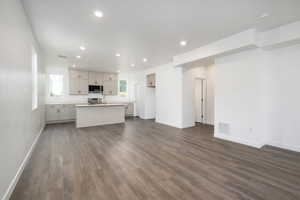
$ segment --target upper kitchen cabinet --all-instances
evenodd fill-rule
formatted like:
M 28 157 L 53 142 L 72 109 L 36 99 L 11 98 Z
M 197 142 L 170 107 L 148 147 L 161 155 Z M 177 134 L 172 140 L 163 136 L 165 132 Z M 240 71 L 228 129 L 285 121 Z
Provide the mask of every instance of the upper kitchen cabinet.
M 104 81 L 117 81 L 118 79 L 118 74 L 114 73 L 104 73 Z
M 103 85 L 104 77 L 104 73 L 98 72 L 90 72 L 88 73 L 89 81 L 89 85 Z
M 88 72 L 76 70 L 70 70 L 69 73 L 69 93 L 72 95 L 87 95 L 88 93 L 88 85 L 89 79 Z
M 106 95 L 118 95 L 118 74 L 116 73 L 93 72 L 92 72 L 70 69 L 69 72 L 69 93 L 72 95 L 87 95 L 89 92 L 89 85 L 92 85 L 103 86 L 103 94 Z
M 108 81 L 104 81 L 103 88 L 103 94 L 106 95 L 111 95 L 113 96 L 118 95 L 118 81 L 116 80 L 106 80 Z
M 118 95 L 118 74 L 116 73 L 104 73 L 103 91 L 103 94 L 106 95 Z
M 147 77 L 147 87 L 155 88 L 156 86 L 156 77 L 155 73 L 151 74 L 148 74 Z
M 77 79 L 81 79 L 88 80 L 88 72 L 84 71 L 75 70 L 71 70 L 69 71 L 70 75 L 70 79 L 77 78 Z

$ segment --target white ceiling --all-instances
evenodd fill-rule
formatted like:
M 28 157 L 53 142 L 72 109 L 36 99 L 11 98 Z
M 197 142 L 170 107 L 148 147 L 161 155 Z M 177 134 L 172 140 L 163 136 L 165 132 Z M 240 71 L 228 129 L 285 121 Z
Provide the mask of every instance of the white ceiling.
M 63 64 L 71 66 L 74 62 L 82 68 L 104 71 L 124 71 L 159 65 L 170 62 L 173 56 L 199 47 L 213 41 L 250 28 L 257 28 L 261 30 L 269 29 L 287 23 L 300 20 L 300 0 L 294 0 L 168 0 L 22 0 L 31 21 L 38 40 L 45 51 L 50 65 L 58 65 Z M 100 10 L 104 13 L 104 17 L 99 19 L 92 15 L 94 10 Z M 187 40 L 189 45 L 182 47 L 178 44 L 182 40 Z M 60 54 L 68 56 L 66 61 L 56 56 Z M 87 49 L 84 53 L 78 49 L 83 44 Z M 262 19 L 258 18 L 266 12 L 270 16 Z M 142 58 L 148 58 L 148 63 L 143 65 Z M 82 54 L 82 59 L 78 60 L 74 56 Z M 115 57 L 116 52 L 121 53 L 121 57 Z M 133 63 L 137 64 L 135 68 L 129 67 Z

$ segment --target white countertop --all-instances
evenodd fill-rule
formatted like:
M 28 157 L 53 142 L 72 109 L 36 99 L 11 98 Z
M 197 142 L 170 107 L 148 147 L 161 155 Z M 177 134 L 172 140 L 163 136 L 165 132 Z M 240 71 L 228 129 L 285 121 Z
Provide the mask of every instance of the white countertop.
M 127 106 L 128 103 L 120 104 L 122 103 L 117 104 L 111 103 L 107 103 L 105 104 L 77 104 L 76 107 L 107 107 L 122 106 Z

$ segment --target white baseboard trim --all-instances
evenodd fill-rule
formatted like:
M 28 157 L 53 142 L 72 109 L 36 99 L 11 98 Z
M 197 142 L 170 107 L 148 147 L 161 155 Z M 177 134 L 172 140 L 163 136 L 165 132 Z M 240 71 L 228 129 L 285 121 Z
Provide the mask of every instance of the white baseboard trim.
M 182 129 L 182 127 L 172 123 L 161 121 L 160 121 L 156 119 L 155 122 L 161 124 L 176 128 Z
M 270 141 L 272 142 L 267 143 L 268 145 L 284 149 L 297 152 L 300 152 L 300 146 L 296 146 L 283 144 L 280 143 L 275 141 Z
M 30 158 L 36 145 L 39 138 L 44 129 L 45 126 L 43 126 L 34 140 L 30 148 L 21 164 L 15 176 L 11 182 L 8 188 L 2 198 L 2 200 L 9 200 L 11 195 L 15 188 L 19 180 L 19 179 L 23 172 L 26 166 L 26 165 Z
M 251 141 L 230 136 L 218 133 L 215 133 L 214 136 L 216 138 L 225 140 L 233 142 L 238 143 L 249 146 L 257 148 L 260 148 L 264 146 L 266 144 L 263 142 Z

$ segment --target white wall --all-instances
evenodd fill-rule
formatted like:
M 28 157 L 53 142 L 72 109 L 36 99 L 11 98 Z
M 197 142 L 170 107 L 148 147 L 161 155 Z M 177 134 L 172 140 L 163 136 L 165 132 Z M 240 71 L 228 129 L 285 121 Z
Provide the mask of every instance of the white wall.
M 45 119 L 44 106 L 44 73 L 42 61 L 42 54 L 35 40 L 23 8 L 19 0 L 2 0 L 0 3 L 0 64 L 0 111 L 1 109 L 0 119 L 0 199 L 8 199 L 11 191 L 14 187 L 13 180 L 18 180 L 17 171 L 21 169 L 21 165 L 44 124 Z M 33 111 L 32 110 L 31 67 L 31 49 L 33 45 L 37 51 L 39 60 L 39 75 L 38 80 L 39 88 L 38 109 Z
M 267 51 L 257 49 L 216 59 L 216 124 L 223 123 L 228 123 L 230 126 L 230 134 L 219 133 L 218 125 L 215 130 L 215 136 L 226 139 L 258 147 L 267 144 L 292 150 L 300 151 L 300 122 L 299 118 L 300 108 L 299 104 L 300 100 L 300 96 L 298 89 L 300 82 L 299 76 L 300 72 L 300 44 L 288 47 L 274 49 Z
M 215 79 L 215 136 L 221 138 L 257 147 L 268 144 L 293 150 L 300 151 L 299 132 L 300 128 L 298 120 L 299 106 L 299 96 L 297 92 L 298 80 L 300 56 L 299 57 L 300 27 L 300 21 L 285 25 L 264 32 L 260 32 L 253 30 L 246 31 L 223 39 L 174 57 L 174 63 L 182 65 L 200 59 L 204 60 L 208 58 L 215 59 L 215 73 L 211 73 L 213 79 Z M 183 116 L 187 113 L 183 109 Z M 183 107 L 185 107 L 185 101 L 183 101 Z
M 300 45 L 296 45 L 294 46 L 276 49 L 268 52 L 269 63 L 266 70 L 266 100 L 267 104 L 266 111 L 267 124 L 269 136 L 269 144 L 276 146 L 293 150 L 300 151 L 300 116 L 299 118 L 300 110 L 300 95 L 299 91 L 300 81 Z
M 215 91 L 215 136 L 218 137 L 253 146 L 260 147 L 266 143 L 267 137 L 264 123 L 263 100 L 263 75 L 264 77 L 263 69 L 265 62 L 263 50 L 252 50 L 215 59 L 216 70 Z M 220 123 L 224 123 L 229 125 L 229 132 L 227 133 L 220 130 Z
M 183 91 L 182 100 L 183 98 L 182 107 L 183 116 L 182 120 L 183 128 L 191 127 L 195 125 L 196 117 L 195 89 L 195 82 L 196 78 L 206 79 L 206 90 L 204 93 L 205 97 L 204 108 L 204 123 L 214 125 L 214 65 L 209 64 L 194 63 L 183 67 L 183 88 L 182 86 Z M 199 99 L 200 101 L 200 96 Z
M 46 103 L 87 103 L 87 98 L 94 98 L 92 97 L 99 98 L 103 96 L 99 94 L 79 95 L 69 95 L 69 76 L 68 67 L 66 66 L 48 66 L 46 69 L 47 76 L 46 81 L 47 79 L 46 86 Z M 105 97 L 108 102 L 125 102 L 134 101 L 134 94 L 135 74 L 133 73 L 120 73 L 118 77 L 119 77 L 119 79 L 127 80 L 128 86 L 128 95 L 127 97 L 121 96 L 107 96 Z M 63 75 L 64 79 L 63 95 L 59 97 L 54 97 L 50 96 L 49 87 L 49 74 L 59 74 Z
M 146 87 L 145 100 L 146 101 L 145 106 L 145 119 L 155 119 L 156 115 L 156 89 L 154 88 L 150 88 Z
M 155 114 L 156 122 L 180 128 L 182 128 L 182 67 L 176 67 L 172 64 L 166 64 L 149 69 L 141 71 L 136 75 L 136 81 L 139 86 L 140 90 L 140 96 L 138 104 L 138 110 L 140 118 L 146 119 L 153 118 L 152 115 Z M 156 73 L 156 89 L 146 87 L 146 75 L 152 73 Z M 155 102 L 152 97 L 155 95 Z M 151 98 L 147 98 L 150 94 Z
M 207 80 L 206 96 L 205 115 L 205 123 L 207 124 L 214 125 L 215 116 L 214 118 L 215 112 L 215 65 L 211 65 L 206 67 L 206 82 Z

